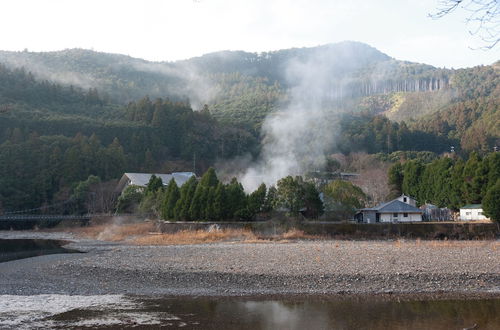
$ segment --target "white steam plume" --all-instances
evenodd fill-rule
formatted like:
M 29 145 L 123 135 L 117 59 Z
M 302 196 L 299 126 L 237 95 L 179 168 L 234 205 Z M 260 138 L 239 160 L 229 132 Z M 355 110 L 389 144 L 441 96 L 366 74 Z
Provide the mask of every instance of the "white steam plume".
M 287 79 L 290 86 L 290 105 L 276 114 L 268 116 L 263 125 L 262 130 L 264 137 L 261 159 L 254 166 L 250 167 L 240 179 L 247 191 L 254 191 L 262 181 L 268 185 L 274 185 L 277 180 L 288 175 L 297 175 L 309 171 L 320 169 L 324 166 L 325 155 L 333 146 L 335 142 L 336 128 L 332 119 L 334 111 L 326 106 L 325 95 L 329 94 L 329 90 L 333 77 L 334 68 L 339 66 L 335 62 L 335 58 L 316 51 L 305 59 L 294 59 L 289 62 L 286 69 Z

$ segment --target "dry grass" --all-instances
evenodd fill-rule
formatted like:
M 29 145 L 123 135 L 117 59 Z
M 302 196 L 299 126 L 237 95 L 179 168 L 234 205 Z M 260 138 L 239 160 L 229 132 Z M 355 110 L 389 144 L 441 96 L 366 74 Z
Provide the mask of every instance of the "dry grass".
M 108 241 L 128 241 L 140 245 L 175 245 L 196 244 L 224 242 L 265 243 L 270 241 L 274 242 L 285 243 L 297 240 L 328 240 L 328 237 L 308 234 L 301 230 L 297 229 L 291 229 L 284 233 L 270 236 L 264 236 L 256 234 L 248 229 L 227 229 L 205 230 L 185 230 L 174 233 L 158 233 L 156 226 L 153 222 L 142 222 L 133 224 L 102 224 L 79 228 L 72 230 L 76 235 L 87 238 Z M 467 241 L 445 240 L 407 240 L 399 238 L 392 243 L 396 248 L 404 248 L 414 246 L 428 248 L 461 248 L 487 246 L 494 251 L 500 248 L 500 243 L 495 241 Z
M 129 224 L 106 224 L 96 225 L 87 227 L 77 228 L 76 234 L 86 238 L 89 238 L 107 241 L 120 241 L 130 239 L 134 237 L 140 236 L 147 235 L 152 232 L 156 231 L 155 225 L 150 222 L 141 222 L 143 223 Z
M 277 236 L 276 239 L 280 240 L 281 239 L 304 239 L 308 240 L 315 239 L 320 239 L 325 238 L 320 236 L 307 234 L 302 230 L 301 230 L 293 228 L 282 234 Z
M 185 230 L 174 233 L 158 233 L 156 227 L 153 222 L 144 222 L 133 224 L 102 224 L 79 228 L 74 233 L 81 237 L 107 241 L 128 241 L 140 245 L 150 245 L 199 244 L 217 242 L 234 242 L 257 243 L 263 243 L 271 241 L 284 243 L 295 240 L 302 240 L 321 239 L 324 237 L 306 234 L 303 230 L 291 229 L 283 234 L 270 236 L 260 236 L 248 229 L 227 229 L 205 230 Z
M 165 233 L 153 235 L 148 235 L 137 237 L 133 242 L 140 245 L 173 245 L 198 244 L 229 241 L 257 241 L 258 239 L 256 235 L 250 230 L 238 229 L 223 229 L 221 230 L 214 230 L 210 231 L 200 230 L 186 230 L 173 233 Z

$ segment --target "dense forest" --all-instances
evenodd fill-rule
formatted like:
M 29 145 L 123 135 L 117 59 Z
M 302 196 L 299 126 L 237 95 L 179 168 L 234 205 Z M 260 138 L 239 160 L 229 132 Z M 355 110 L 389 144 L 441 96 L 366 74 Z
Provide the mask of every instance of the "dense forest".
M 453 154 L 447 157 L 442 157 L 426 163 L 420 159 L 410 160 L 403 163 L 397 162 L 389 169 L 389 180 L 397 194 L 404 193 L 414 197 L 421 204 L 430 203 L 442 207 L 446 207 L 456 210 L 466 204 L 480 204 L 488 193 L 500 180 L 500 152 L 489 153 L 484 158 L 473 152 L 466 161 Z
M 217 159 L 253 151 L 257 147 L 256 138 L 245 130 L 220 124 L 206 111 L 195 112 L 185 103 L 159 99 L 152 101 L 147 97 L 124 106 L 110 104 L 99 97 L 96 90 L 83 91 L 73 87 L 65 87 L 45 81 L 39 82 L 23 70 L 12 70 L 0 65 L 0 98 L 3 102 L 0 118 L 0 197 L 2 209 L 6 212 L 22 209 L 33 208 L 52 203 L 58 192 L 63 192 L 79 182 L 87 179 L 89 175 L 96 175 L 103 181 L 119 178 L 124 171 L 167 171 L 188 169 L 205 169 Z
M 459 70 L 438 69 L 428 65 L 395 60 L 371 47 L 360 43 L 346 42 L 317 47 L 291 49 L 259 54 L 241 52 L 218 52 L 179 62 L 150 62 L 121 55 L 100 53 L 80 49 L 46 53 L 18 52 L 0 52 L 0 87 L 0 213 L 28 209 L 50 213 L 49 205 L 61 203 L 75 195 L 77 187 L 95 176 L 103 183 L 119 178 L 123 172 L 143 171 L 148 172 L 194 171 L 201 173 L 218 162 L 245 155 L 251 159 L 258 158 L 262 141 L 261 128 L 268 114 L 285 110 L 294 100 L 294 91 L 301 82 L 301 71 L 316 69 L 321 76 L 321 89 L 316 95 L 325 111 L 331 113 L 331 128 L 336 131 L 336 141 L 328 152 L 348 154 L 358 152 L 393 154 L 397 151 L 429 151 L 440 154 L 451 149 L 466 159 L 472 150 L 484 155 L 500 144 L 499 83 L 499 64 Z

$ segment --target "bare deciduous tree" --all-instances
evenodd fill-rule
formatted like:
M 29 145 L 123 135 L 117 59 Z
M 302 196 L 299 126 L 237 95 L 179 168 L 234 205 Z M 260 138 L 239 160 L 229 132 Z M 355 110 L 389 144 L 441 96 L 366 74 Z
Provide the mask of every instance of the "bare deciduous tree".
M 440 0 L 437 11 L 438 12 L 428 15 L 434 19 L 439 19 L 459 9 L 466 10 L 469 14 L 466 23 L 470 27 L 469 32 L 473 35 L 478 37 L 484 42 L 484 46 L 479 47 L 483 49 L 492 49 L 500 42 L 500 0 Z

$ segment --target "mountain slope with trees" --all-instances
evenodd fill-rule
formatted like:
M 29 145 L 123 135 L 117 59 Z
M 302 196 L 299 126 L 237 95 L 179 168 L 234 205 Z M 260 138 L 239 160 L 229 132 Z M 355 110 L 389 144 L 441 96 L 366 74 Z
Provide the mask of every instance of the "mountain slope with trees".
M 78 49 L 44 53 L 0 51 L 0 108 L 0 211 L 11 211 L 48 205 L 71 198 L 78 184 L 87 181 L 89 186 L 97 184 L 90 176 L 96 176 L 103 182 L 117 178 L 125 171 L 146 171 L 205 170 L 217 161 L 244 155 L 256 156 L 259 152 L 260 127 L 268 114 L 287 107 L 293 100 L 291 94 L 300 82 L 300 72 L 290 73 L 292 68 L 317 69 L 326 78 L 319 96 L 324 109 L 335 114 L 332 124 L 339 132 L 335 149 L 328 151 L 348 154 L 354 151 L 391 153 L 400 150 L 443 152 L 454 146 L 457 152 L 478 151 L 481 155 L 500 143 L 499 84 L 499 64 L 459 70 L 438 69 L 428 65 L 396 60 L 368 45 L 351 42 L 316 47 L 290 49 L 258 54 L 243 52 L 218 52 L 179 62 L 151 62 L 122 55 L 101 53 Z

